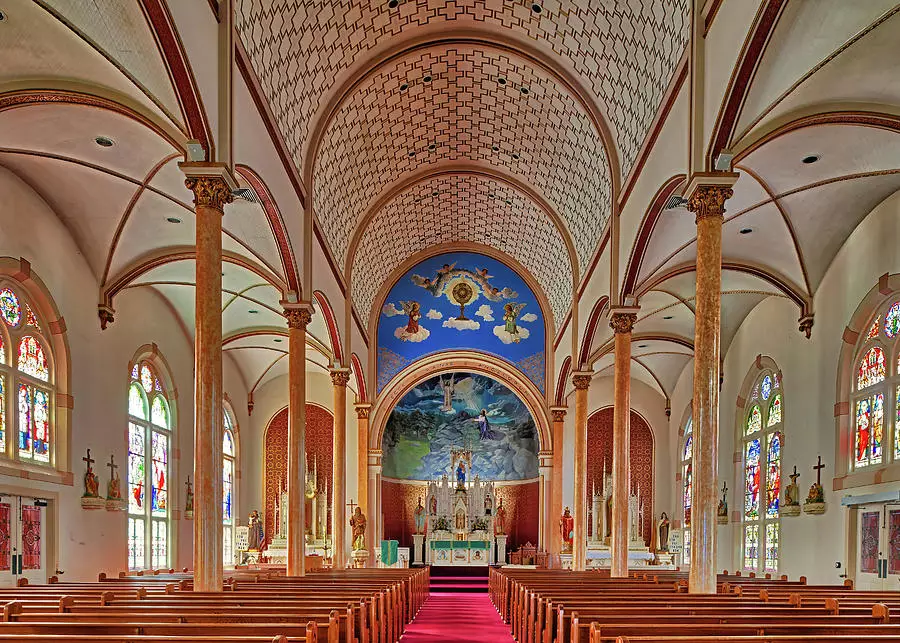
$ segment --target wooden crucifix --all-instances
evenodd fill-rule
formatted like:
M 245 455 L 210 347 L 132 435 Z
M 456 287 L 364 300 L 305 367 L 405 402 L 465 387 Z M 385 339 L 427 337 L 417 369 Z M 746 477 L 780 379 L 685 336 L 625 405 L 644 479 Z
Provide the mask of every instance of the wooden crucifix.
M 110 462 L 106 465 L 110 470 L 110 480 L 117 478 L 115 470 L 120 466 L 114 463 L 114 456 L 112 453 L 110 457 Z
M 355 510 L 355 509 L 358 505 L 354 503 L 352 498 L 351 498 L 349 503 L 347 503 L 347 505 L 350 509 L 350 513 L 352 516 Z
M 819 454 L 818 459 L 818 464 L 813 467 L 814 470 L 816 470 L 817 478 L 817 484 L 821 486 L 821 470 L 826 466 L 821 462 L 821 457 Z M 796 472 L 796 467 L 795 470 Z
M 91 453 L 89 447 L 86 451 L 87 455 L 81 459 L 87 463 L 87 472 L 92 473 L 92 465 L 95 461 L 95 459 L 91 458 Z
M 792 479 L 792 484 L 796 484 L 796 480 L 800 475 L 797 470 L 796 464 L 795 466 L 794 464 L 793 473 L 788 476 Z

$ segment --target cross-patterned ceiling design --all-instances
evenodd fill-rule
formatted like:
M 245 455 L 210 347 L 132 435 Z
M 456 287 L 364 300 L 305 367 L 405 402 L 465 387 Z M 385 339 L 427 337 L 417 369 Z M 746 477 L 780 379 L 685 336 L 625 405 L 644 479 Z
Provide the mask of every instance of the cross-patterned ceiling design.
M 631 0 L 627 2 L 556 0 L 403 0 L 392 10 L 386 0 L 362 0 L 358 2 L 291 0 L 237 0 L 236 26 L 277 120 L 300 164 L 299 154 L 308 136 L 312 117 L 341 74 L 389 42 L 411 36 L 430 26 L 443 25 L 495 31 L 506 30 L 515 38 L 528 40 L 574 71 L 593 94 L 612 127 L 624 175 L 628 173 L 689 38 L 689 0 Z
M 443 161 L 472 160 L 500 168 L 535 187 L 565 221 L 576 248 L 581 269 L 585 269 L 599 241 L 610 215 L 610 181 L 603 143 L 580 104 L 553 79 L 506 54 L 463 48 L 441 48 L 412 54 L 368 78 L 343 104 L 325 134 L 316 163 L 314 193 L 315 211 L 338 259 L 345 262 L 351 231 L 373 199 L 394 180 L 423 167 Z M 511 228 L 510 235 L 519 236 L 523 233 Z
M 477 175 L 444 175 L 423 182 L 392 199 L 366 227 L 354 258 L 352 274 L 352 290 L 356 307 L 367 318 L 380 287 L 406 258 L 429 247 L 456 241 L 465 241 L 483 244 L 499 249 L 518 261 L 531 273 L 548 297 L 557 329 L 561 324 L 572 298 L 572 271 L 565 244 L 559 231 L 548 217 L 526 195 L 493 179 Z

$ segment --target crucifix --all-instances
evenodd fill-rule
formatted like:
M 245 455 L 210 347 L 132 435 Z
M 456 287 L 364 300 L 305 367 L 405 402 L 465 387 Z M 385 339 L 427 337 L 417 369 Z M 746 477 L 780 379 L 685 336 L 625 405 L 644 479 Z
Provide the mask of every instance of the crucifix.
M 92 474 L 92 469 L 91 465 L 96 461 L 91 456 L 90 450 L 88 447 L 86 457 L 81 459 L 87 463 L 87 472 Z
M 114 456 L 112 453 L 110 457 L 110 462 L 106 465 L 110 470 L 110 479 L 112 480 L 117 477 L 115 470 L 120 467 L 114 463 Z
M 727 487 L 727 481 L 723 481 L 722 493 L 723 501 L 725 500 L 728 488 Z
M 354 513 L 355 509 L 358 505 L 354 503 L 352 498 L 351 498 L 349 503 L 347 503 L 347 505 L 350 509 L 351 516 Z
M 812 468 L 817 472 L 817 485 L 821 486 L 821 470 L 826 466 L 821 462 L 821 457 L 819 454 L 818 459 L 818 464 Z M 795 470 L 796 472 L 796 467 Z
M 789 475 L 790 479 L 792 480 L 792 484 L 796 485 L 796 479 L 801 475 L 797 472 L 797 468 L 795 464 L 794 466 L 793 473 Z

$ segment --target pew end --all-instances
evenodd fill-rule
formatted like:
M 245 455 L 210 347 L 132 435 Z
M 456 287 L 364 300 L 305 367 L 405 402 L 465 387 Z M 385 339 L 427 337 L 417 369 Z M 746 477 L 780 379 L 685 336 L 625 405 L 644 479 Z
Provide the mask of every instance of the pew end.
M 890 624 L 890 610 L 887 604 L 881 603 L 875 603 L 872 608 L 872 616 L 881 624 Z
M 839 602 L 837 598 L 830 597 L 825 599 L 825 608 L 829 614 L 834 615 L 839 614 Z
M 14 620 L 16 616 L 22 613 L 22 603 L 18 601 L 14 600 L 4 604 L 3 608 L 2 617 L 2 622 L 10 622 Z

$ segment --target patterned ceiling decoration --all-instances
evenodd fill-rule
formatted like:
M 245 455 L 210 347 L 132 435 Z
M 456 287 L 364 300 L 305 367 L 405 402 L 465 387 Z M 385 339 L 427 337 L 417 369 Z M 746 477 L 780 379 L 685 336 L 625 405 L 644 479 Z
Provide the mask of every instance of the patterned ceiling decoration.
M 546 215 L 527 197 L 516 190 L 487 177 L 475 175 L 449 175 L 432 178 L 395 197 L 367 224 L 354 258 L 352 272 L 352 290 L 356 307 L 366 320 L 382 284 L 406 258 L 429 247 L 456 241 L 476 242 L 497 248 L 519 261 L 535 278 L 549 299 L 557 329 L 561 324 L 572 296 L 572 271 L 564 242 L 558 230 Z
M 624 175 L 628 173 L 688 40 L 689 0 L 631 0 L 627 2 L 552 0 L 534 3 L 530 0 L 402 0 L 393 11 L 385 0 L 364 0 L 352 3 L 324 0 L 312 4 L 305 0 L 238 0 L 236 4 L 236 26 L 277 120 L 300 165 L 299 154 L 307 138 L 311 119 L 344 70 L 366 58 L 376 47 L 411 34 L 429 24 L 442 23 L 468 27 L 510 30 L 517 38 L 526 38 L 574 70 L 596 97 L 613 130 Z M 542 8 L 540 12 L 532 10 L 532 3 Z
M 339 261 L 344 262 L 352 229 L 372 200 L 393 180 L 416 169 L 442 161 L 473 160 L 500 167 L 536 187 L 565 221 L 575 244 L 581 265 L 585 270 L 610 215 L 610 179 L 602 140 L 578 102 L 550 77 L 523 65 L 515 58 L 485 50 L 443 49 L 417 53 L 401 60 L 367 79 L 342 105 L 325 134 L 315 165 L 314 209 Z

